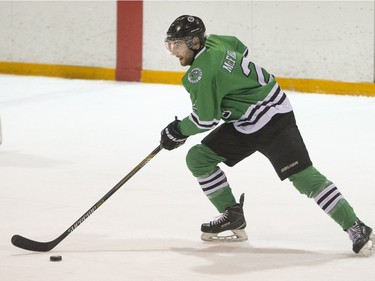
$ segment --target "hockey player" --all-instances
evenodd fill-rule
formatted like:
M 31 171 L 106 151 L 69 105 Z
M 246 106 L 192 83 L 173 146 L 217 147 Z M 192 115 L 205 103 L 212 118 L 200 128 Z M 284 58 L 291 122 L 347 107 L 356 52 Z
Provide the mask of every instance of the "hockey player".
M 312 163 L 296 123 L 292 107 L 287 97 L 273 76 L 264 69 L 254 64 L 248 56 L 248 49 L 241 41 L 231 36 L 205 35 L 205 26 L 201 19 L 195 16 L 184 15 L 177 18 L 168 29 L 165 44 L 170 53 L 178 58 L 181 65 L 190 67 L 182 79 L 182 84 L 190 95 L 193 109 L 191 114 L 182 120 L 175 120 L 162 130 L 160 143 L 162 148 L 172 150 L 184 144 L 187 138 L 192 135 L 214 129 L 201 142 L 190 149 L 186 158 L 187 167 L 197 179 L 204 193 L 221 214 L 218 218 L 201 226 L 202 239 L 207 241 L 224 240 L 240 241 L 248 239 L 245 231 L 246 223 L 243 211 L 244 194 L 237 203 L 225 174 L 218 165 L 222 162 L 231 167 L 247 157 L 258 151 L 268 158 L 281 180 L 289 179 L 299 192 L 315 200 L 319 207 L 347 232 L 353 244 L 353 252 L 369 257 L 375 250 L 375 236 L 370 228 L 358 219 L 353 209 L 334 184 L 316 169 Z M 217 127 L 221 119 L 225 122 Z M 229 231 L 231 235 L 224 235 Z

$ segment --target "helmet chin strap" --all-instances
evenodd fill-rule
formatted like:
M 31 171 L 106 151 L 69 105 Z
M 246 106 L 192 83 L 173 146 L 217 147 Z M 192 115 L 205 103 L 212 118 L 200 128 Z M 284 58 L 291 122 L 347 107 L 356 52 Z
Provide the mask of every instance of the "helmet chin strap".
M 198 45 L 200 45 L 198 49 L 194 50 L 196 49 L 193 49 L 194 44 L 192 39 L 190 43 L 191 47 L 189 45 L 189 49 L 193 51 L 194 52 L 194 56 L 192 62 L 193 64 L 193 62 L 195 59 L 195 58 L 199 52 L 203 49 L 205 45 L 204 46 L 204 42 L 197 41 L 199 42 L 196 42 L 200 44 Z
M 191 49 L 194 53 L 194 57 L 193 62 L 195 58 L 198 53 L 204 48 L 204 44 L 200 44 L 199 50 L 198 48 L 197 50 Z

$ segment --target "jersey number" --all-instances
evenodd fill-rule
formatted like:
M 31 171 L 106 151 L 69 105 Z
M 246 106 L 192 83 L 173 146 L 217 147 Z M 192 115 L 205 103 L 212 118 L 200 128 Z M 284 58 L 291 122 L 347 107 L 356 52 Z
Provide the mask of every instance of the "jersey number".
M 251 67 L 252 67 L 255 69 L 256 73 L 256 78 L 257 82 L 261 85 L 266 85 L 267 83 L 265 80 L 264 74 L 262 68 L 261 68 L 257 66 L 252 62 L 251 62 L 249 58 L 245 57 L 243 57 L 241 63 L 241 67 L 244 75 L 248 77 L 250 76 L 252 70 Z
M 250 65 L 256 66 L 250 61 L 251 60 L 245 57 L 242 58 L 241 66 L 242 70 L 244 74 L 244 75 L 248 77 L 249 76 L 251 72 Z

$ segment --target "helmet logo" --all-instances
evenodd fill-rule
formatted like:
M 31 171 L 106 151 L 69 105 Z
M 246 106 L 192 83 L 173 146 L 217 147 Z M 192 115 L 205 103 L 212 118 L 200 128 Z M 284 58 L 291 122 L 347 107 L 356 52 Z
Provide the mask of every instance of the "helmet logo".
M 199 68 L 195 68 L 193 69 L 192 69 L 190 73 L 188 75 L 188 79 L 190 83 L 196 83 L 200 81 L 202 77 L 202 70 Z
M 194 17 L 190 16 L 186 19 L 190 22 L 194 22 Z

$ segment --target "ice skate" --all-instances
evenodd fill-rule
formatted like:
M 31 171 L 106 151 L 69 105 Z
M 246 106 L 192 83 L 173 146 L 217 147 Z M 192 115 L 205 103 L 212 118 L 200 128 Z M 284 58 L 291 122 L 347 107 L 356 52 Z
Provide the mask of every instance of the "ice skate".
M 202 224 L 201 229 L 202 233 L 201 238 L 204 241 L 210 241 L 237 242 L 244 241 L 248 239 L 247 235 L 245 231 L 246 223 L 243 211 L 244 194 L 242 194 L 240 198 L 240 203 L 226 209 L 222 215 L 210 222 Z
M 353 243 L 353 251 L 359 255 L 364 256 L 368 256 L 372 255 L 375 251 L 375 236 L 371 228 L 367 226 L 361 221 L 357 218 L 357 219 L 354 225 L 347 230 L 346 231 L 349 235 L 349 236 Z

